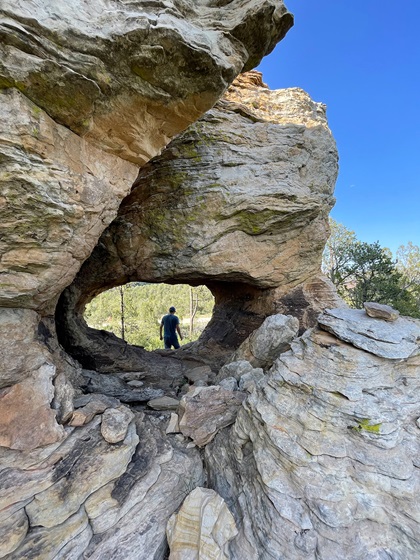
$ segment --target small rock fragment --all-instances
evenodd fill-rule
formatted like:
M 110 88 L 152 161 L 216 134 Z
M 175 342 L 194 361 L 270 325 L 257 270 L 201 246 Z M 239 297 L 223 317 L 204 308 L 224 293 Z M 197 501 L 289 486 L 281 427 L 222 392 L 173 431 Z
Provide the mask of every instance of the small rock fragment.
M 164 396 L 157 398 L 151 400 L 147 403 L 149 407 L 155 410 L 177 410 L 179 404 L 178 400 L 171 397 Z
M 166 434 L 175 433 L 179 433 L 179 418 L 177 414 L 175 413 L 171 413 L 171 415 L 170 420 L 166 429 Z
M 380 304 L 375 302 L 364 302 L 364 307 L 368 316 L 381 319 L 388 321 L 393 321 L 397 320 L 400 315 L 399 311 L 396 310 L 390 306 L 384 304 Z
M 206 384 L 209 380 L 209 376 L 211 376 L 212 372 L 211 368 L 208 366 L 200 366 L 187 371 L 184 376 L 192 383 L 196 385 L 196 381 L 204 381 Z
M 124 440 L 130 423 L 134 417 L 134 414 L 125 406 L 122 405 L 117 408 L 108 408 L 104 413 L 102 417 L 101 430 L 102 435 L 108 443 L 117 443 Z
M 204 488 L 196 488 L 186 498 L 179 512 L 170 517 L 167 527 L 167 536 L 170 549 L 170 560 L 181 560 L 197 558 L 226 560 L 231 557 L 228 551 L 228 544 L 238 533 L 233 517 L 222 497 L 213 490 Z

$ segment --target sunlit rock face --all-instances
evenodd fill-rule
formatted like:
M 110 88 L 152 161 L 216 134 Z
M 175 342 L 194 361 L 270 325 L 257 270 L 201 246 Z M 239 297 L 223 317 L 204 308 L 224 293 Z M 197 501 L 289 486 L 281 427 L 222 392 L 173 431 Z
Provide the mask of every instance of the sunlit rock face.
M 135 163 L 142 164 L 155 155 L 177 133 L 211 107 L 238 73 L 243 69 L 252 69 L 266 53 L 270 52 L 291 26 L 293 21 L 282 2 L 247 0 L 240 5 L 212 0 L 202 0 L 192 3 L 181 0 L 135 1 L 100 0 L 93 3 L 76 0 L 70 2 L 5 0 L 0 10 L 2 35 L 0 81 L 1 87 L 16 87 L 58 122 L 105 150 Z
M 419 428 L 420 402 L 419 396 L 420 370 L 419 323 L 402 317 L 392 324 L 363 315 L 364 311 L 339 309 L 320 317 L 320 328 L 332 330 L 332 318 L 340 322 L 341 330 L 335 325 L 333 335 L 316 327 L 292 342 L 290 350 L 280 355 L 268 374 L 257 384 L 240 411 L 234 426 L 219 433 L 206 450 L 206 461 L 209 472 L 209 485 L 221 495 L 234 515 L 239 533 L 230 546 L 230 560 L 282 558 L 301 560 L 309 558 L 348 559 L 416 558 L 419 554 L 418 527 L 420 512 L 417 497 L 420 490 L 419 468 L 420 464 Z M 397 358 L 383 351 L 386 346 L 406 351 Z M 349 335 L 359 322 L 359 331 Z
M 234 7 L 216 2 L 141 2 L 100 1 L 93 4 L 77 0 L 73 2 L 4 0 L 0 8 L 0 156 L 2 164 L 0 175 L 2 220 L 0 248 L 2 256 L 0 306 L 33 308 L 48 314 L 53 313 L 57 297 L 74 276 L 95 245 L 101 233 L 114 217 L 121 200 L 129 192 L 139 166 L 160 152 L 173 136 L 183 130 L 212 106 L 243 67 L 251 67 L 281 39 L 292 24 L 292 17 L 282 4 L 269 0 L 258 2 L 250 0 Z
M 327 237 L 327 215 L 334 201 L 333 192 L 337 171 L 337 154 L 335 144 L 327 125 L 324 105 L 313 102 L 303 90 L 270 91 L 261 84 L 244 86 L 240 79 L 229 91 L 226 97 L 202 118 L 174 140 L 161 155 L 142 168 L 131 193 L 121 205 L 117 218 L 101 238 L 78 282 L 88 284 L 87 276 L 106 279 L 137 278 L 147 281 L 176 281 L 219 280 L 245 283 L 263 288 L 292 287 L 318 273 L 321 253 Z M 246 99 L 237 95 L 245 88 Z M 244 105 L 236 103 L 239 98 Z
M 206 283 L 215 296 L 216 305 L 212 321 L 200 342 L 215 341 L 233 349 L 269 315 L 277 311 L 283 296 L 298 286 L 308 284 L 318 276 L 322 251 L 328 234 L 327 216 L 334 201 L 333 192 L 337 171 L 337 150 L 327 124 L 324 106 L 311 100 L 306 93 L 299 89 L 271 91 L 262 82 L 259 72 L 250 72 L 240 77 L 217 105 L 173 141 L 160 155 L 142 168 L 130 194 L 122 203 L 117 217 L 101 237 L 91 256 L 84 264 L 75 282 L 63 295 L 58 311 L 63 341 L 71 352 L 81 356 L 83 351 L 76 348 L 88 344 L 81 339 L 89 336 L 83 323 L 82 314 L 85 303 L 102 290 L 112 286 L 136 280 L 156 282 Z

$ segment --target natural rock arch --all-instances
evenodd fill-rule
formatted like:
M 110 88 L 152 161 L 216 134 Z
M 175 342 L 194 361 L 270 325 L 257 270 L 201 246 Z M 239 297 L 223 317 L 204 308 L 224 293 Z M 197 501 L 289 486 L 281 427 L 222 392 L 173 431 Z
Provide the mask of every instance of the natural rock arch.
M 337 156 L 334 142 L 326 123 L 324 106 L 313 102 L 302 90 L 271 91 L 262 83 L 260 74 L 252 72 L 237 80 L 220 103 L 173 141 L 164 151 L 141 169 L 130 194 L 123 200 L 116 218 L 103 234 L 89 259 L 83 265 L 74 282 L 61 296 L 56 313 L 59 338 L 64 347 L 85 366 L 104 371 L 132 368 L 135 361 L 149 363 L 153 358 L 140 349 L 128 348 L 110 336 L 94 332 L 86 326 L 82 317 L 85 304 L 102 290 L 131 281 L 205 284 L 215 296 L 215 308 L 212 320 L 196 344 L 179 354 L 191 359 L 210 361 L 215 370 L 268 315 L 284 309 L 302 318 L 302 329 L 313 323 L 310 310 L 315 304 L 313 294 L 304 294 L 303 284 L 316 286 L 321 254 L 327 235 L 327 216 L 334 199 L 332 195 L 337 171 Z M 326 285 L 318 282 L 323 291 L 324 305 L 328 305 Z

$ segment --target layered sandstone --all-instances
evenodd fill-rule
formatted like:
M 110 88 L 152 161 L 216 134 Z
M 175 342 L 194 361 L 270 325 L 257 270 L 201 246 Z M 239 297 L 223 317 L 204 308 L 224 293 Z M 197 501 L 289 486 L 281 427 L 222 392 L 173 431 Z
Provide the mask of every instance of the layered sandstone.
M 206 463 L 210 474 L 209 483 L 225 500 L 233 514 L 239 531 L 229 548 L 231 560 L 281 558 L 301 560 L 311 558 L 377 559 L 382 558 L 416 558 L 420 551 L 418 536 L 419 506 L 416 496 L 420 490 L 419 399 L 420 368 L 419 323 L 403 317 L 390 324 L 380 319 L 364 317 L 365 328 L 352 337 L 342 334 L 353 331 L 362 311 L 338 309 L 320 317 L 320 327 L 324 328 L 336 314 L 340 316 L 341 328 L 332 335 L 316 327 L 292 342 L 291 349 L 281 355 L 267 375 L 255 386 L 240 412 L 233 427 L 219 433 L 206 450 Z M 407 351 L 405 358 L 384 354 L 380 344 L 403 348 L 405 339 L 417 336 L 417 343 Z
M 321 285 L 325 289 L 318 308 L 328 305 L 327 284 L 318 278 L 322 251 L 328 234 L 327 216 L 334 202 L 333 193 L 337 172 L 337 153 L 335 143 L 327 124 L 324 106 L 311 100 L 306 93 L 299 89 L 271 91 L 262 82 L 259 72 L 250 72 L 238 79 L 219 103 L 169 144 L 164 151 L 141 169 L 130 194 L 121 205 L 117 217 L 102 235 L 97 246 L 83 266 L 75 281 L 63 294 L 57 312 L 62 344 L 84 364 L 94 363 L 102 368 L 100 356 L 109 355 L 110 361 L 126 368 L 119 356 L 127 352 L 107 350 L 108 343 L 86 326 L 83 319 L 84 305 L 95 295 L 104 289 L 130 281 L 175 282 L 207 285 L 215 295 L 216 303 L 212 321 L 201 339 L 202 353 L 210 340 L 232 351 L 269 315 L 279 310 L 285 303 L 282 298 L 296 289 L 300 290 L 298 297 L 293 297 L 290 313 L 300 316 L 298 299 L 310 310 L 316 305 L 315 290 L 307 289 L 308 298 L 301 297 L 304 286 Z M 302 327 L 314 322 L 313 317 L 302 321 Z M 137 352 L 137 360 L 142 360 L 141 353 Z

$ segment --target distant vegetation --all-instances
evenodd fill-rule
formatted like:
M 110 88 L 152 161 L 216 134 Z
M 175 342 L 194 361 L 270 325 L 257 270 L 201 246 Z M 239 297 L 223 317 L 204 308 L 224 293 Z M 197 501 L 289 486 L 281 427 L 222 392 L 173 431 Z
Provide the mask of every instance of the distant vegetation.
M 193 287 L 186 285 L 149 284 L 137 282 L 114 288 L 103 293 L 95 298 L 87 305 L 84 316 L 89 326 L 98 329 L 110 331 L 131 344 L 143 346 L 148 350 L 162 348 L 163 344 L 159 338 L 159 328 L 161 317 L 168 312 L 170 306 L 176 306 L 176 314 L 180 320 L 185 343 L 197 339 L 211 318 L 214 301 L 212 294 L 205 286 Z
M 420 248 L 410 242 L 406 246 L 402 245 L 398 248 L 395 261 L 390 250 L 380 246 L 379 242 L 369 244 L 358 240 L 354 232 L 349 230 L 344 226 L 330 219 L 331 235 L 324 252 L 322 267 L 323 271 L 332 281 L 336 285 L 338 293 L 351 307 L 362 308 L 365 301 L 371 301 L 390 305 L 403 314 L 418 318 L 420 317 Z

